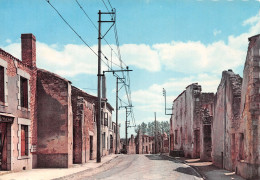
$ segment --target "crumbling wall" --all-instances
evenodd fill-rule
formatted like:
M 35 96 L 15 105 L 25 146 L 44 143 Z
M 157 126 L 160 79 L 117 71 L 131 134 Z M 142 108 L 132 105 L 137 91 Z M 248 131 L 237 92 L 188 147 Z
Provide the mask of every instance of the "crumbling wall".
M 180 151 L 184 151 L 185 157 L 198 158 L 200 155 L 200 104 L 201 86 L 195 83 L 188 86 L 185 91 L 182 92 L 174 101 L 173 107 L 172 126 L 171 125 L 174 138 L 174 150 Z
M 89 95 L 85 92 L 81 91 L 76 88 L 72 86 L 72 98 L 73 120 L 73 163 L 79 164 L 84 163 L 86 163 L 88 160 L 96 158 L 96 147 L 97 145 L 96 140 L 97 142 L 96 134 L 97 136 L 96 129 L 96 123 L 95 119 L 96 115 L 95 111 L 95 107 L 94 103 L 95 97 L 91 100 L 90 95 Z
M 131 137 L 128 141 L 128 148 L 127 153 L 130 154 L 136 154 L 136 148 L 135 139 L 133 135 L 131 135 Z
M 233 70 L 223 71 L 221 81 L 218 87 L 215 99 L 215 109 L 213 121 L 213 130 L 212 134 L 213 144 L 213 149 L 212 154 L 213 162 L 216 166 L 227 169 L 231 171 L 235 170 L 236 158 L 237 150 L 237 145 L 236 136 L 238 136 L 239 120 L 239 110 L 240 104 L 241 90 L 242 78 L 237 74 L 233 73 Z
M 212 124 L 214 108 L 214 93 L 202 93 L 201 98 L 201 121 L 200 125 L 201 133 L 201 137 L 200 142 L 201 140 L 200 147 L 200 159 L 203 161 L 210 161 L 212 160 L 211 156 L 212 150 Z
M 260 127 L 260 50 L 259 52 L 260 44 L 260 39 L 259 34 L 250 38 L 249 39 L 249 43 L 247 55 L 243 74 L 243 78 L 241 102 L 240 113 L 241 117 L 240 122 L 240 126 L 245 128 L 240 130 L 239 144 L 238 155 L 238 159 L 237 172 L 241 175 L 246 178 L 260 178 L 260 135 L 259 131 Z
M 37 161 L 38 167 L 48 168 L 53 167 L 58 168 L 64 167 L 68 167 L 72 165 L 72 154 L 73 150 L 72 143 L 73 143 L 72 136 L 72 117 L 70 97 L 70 82 L 54 74 L 44 70 L 38 70 L 37 75 L 37 96 L 38 98 L 37 103 L 38 111 L 37 116 L 38 114 L 37 134 L 38 138 L 37 155 Z

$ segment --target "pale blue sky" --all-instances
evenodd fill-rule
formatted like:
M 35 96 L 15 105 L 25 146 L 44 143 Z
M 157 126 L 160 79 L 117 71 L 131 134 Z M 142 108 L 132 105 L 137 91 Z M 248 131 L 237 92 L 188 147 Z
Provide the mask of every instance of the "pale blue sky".
M 138 124 L 143 121 L 147 122 L 153 120 L 154 112 L 157 112 L 159 120 L 169 120 L 169 116 L 164 115 L 162 88 L 166 88 L 168 97 L 167 103 L 169 107 L 175 97 L 184 90 L 186 86 L 193 82 L 197 82 L 202 85 L 202 90 L 215 92 L 220 81 L 222 71 L 230 68 L 241 75 L 245 58 L 247 46 L 247 38 L 260 32 L 259 2 L 255 0 L 235 0 L 231 1 L 225 0 L 214 1 L 209 0 L 110 0 L 111 4 L 117 11 L 117 26 L 122 57 L 132 70 L 131 75 L 131 81 L 132 97 L 136 122 Z M 83 44 L 78 38 L 67 26 L 45 0 L 0 0 L 0 47 L 20 58 L 20 33 L 33 33 L 37 40 L 37 66 L 57 73 L 72 81 L 73 85 L 82 88 L 96 89 L 97 58 Z M 49 0 L 95 51 L 97 50 L 97 31 L 79 8 L 75 0 Z M 97 26 L 98 10 L 107 11 L 101 0 L 78 0 L 93 21 Z M 115 78 L 109 75 L 107 84 L 108 88 L 107 92 L 110 103 L 115 107 Z M 125 111 L 120 109 L 121 137 L 124 137 L 124 125 Z M 115 44 L 114 32 L 110 31 L 106 37 L 110 44 Z M 107 47 L 103 45 L 104 53 L 109 57 L 110 52 Z M 92 94 L 96 94 L 95 90 L 85 90 Z M 124 92 L 119 95 L 124 99 Z M 107 26 L 103 26 L 104 31 Z M 108 0 L 104 0 L 108 4 Z

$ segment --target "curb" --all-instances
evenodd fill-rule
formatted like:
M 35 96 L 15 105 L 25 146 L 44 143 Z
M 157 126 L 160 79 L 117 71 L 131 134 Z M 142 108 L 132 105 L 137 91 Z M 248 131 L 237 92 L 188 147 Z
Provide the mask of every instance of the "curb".
M 60 180 L 67 179 L 74 176 L 78 174 L 78 175 L 86 172 L 90 172 L 94 169 L 96 169 L 94 168 L 91 168 L 87 169 L 74 173 L 64 176 L 52 179 L 50 180 Z M 96 168 L 99 168 L 105 165 L 105 164 L 109 164 L 110 162 L 118 157 L 118 155 L 115 156 L 115 157 L 111 159 L 106 162 L 105 162 L 102 164 L 101 164 L 98 166 Z
M 206 176 L 196 167 L 188 164 L 184 161 L 182 160 L 177 159 L 174 157 L 168 156 L 170 155 L 160 154 L 163 156 L 167 157 L 176 161 L 180 163 L 181 163 L 185 164 L 193 169 L 195 173 L 201 177 L 202 179 L 207 180 Z

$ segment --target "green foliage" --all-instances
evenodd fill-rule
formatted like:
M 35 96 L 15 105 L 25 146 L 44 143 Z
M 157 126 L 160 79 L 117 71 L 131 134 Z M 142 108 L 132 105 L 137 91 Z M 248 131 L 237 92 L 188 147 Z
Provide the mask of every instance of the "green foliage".
M 170 127 L 169 122 L 167 121 L 156 122 L 156 129 L 155 127 L 155 123 L 154 121 L 152 122 L 148 122 L 148 124 L 147 124 L 143 122 L 142 122 L 140 126 L 139 124 L 135 130 L 136 133 L 138 133 L 139 129 L 142 133 L 143 134 L 147 134 L 145 135 L 153 136 L 155 135 L 155 131 L 161 134 L 166 133 L 169 137 Z

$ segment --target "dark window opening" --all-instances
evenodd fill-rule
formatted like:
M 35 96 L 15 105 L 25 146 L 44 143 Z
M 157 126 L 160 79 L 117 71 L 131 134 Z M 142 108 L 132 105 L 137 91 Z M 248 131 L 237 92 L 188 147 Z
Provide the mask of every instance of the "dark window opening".
M 175 144 L 178 144 L 178 130 L 175 130 Z
M 107 126 L 108 126 L 108 113 L 106 111 L 104 114 L 104 125 Z
M 21 103 L 21 107 L 28 108 L 28 80 L 26 78 L 20 77 L 20 93 Z
M 5 83 L 4 78 L 5 80 L 4 75 L 4 67 L 1 67 L 0 65 L 0 100 L 1 102 L 5 102 Z
M 244 160 L 245 159 L 244 144 L 244 134 L 242 133 L 240 133 L 239 146 L 239 158 L 240 160 Z
M 21 125 L 21 156 L 28 156 L 28 126 L 24 125 Z
M 105 131 L 102 135 L 102 148 L 105 148 L 105 145 L 106 141 L 105 143 L 106 138 Z

